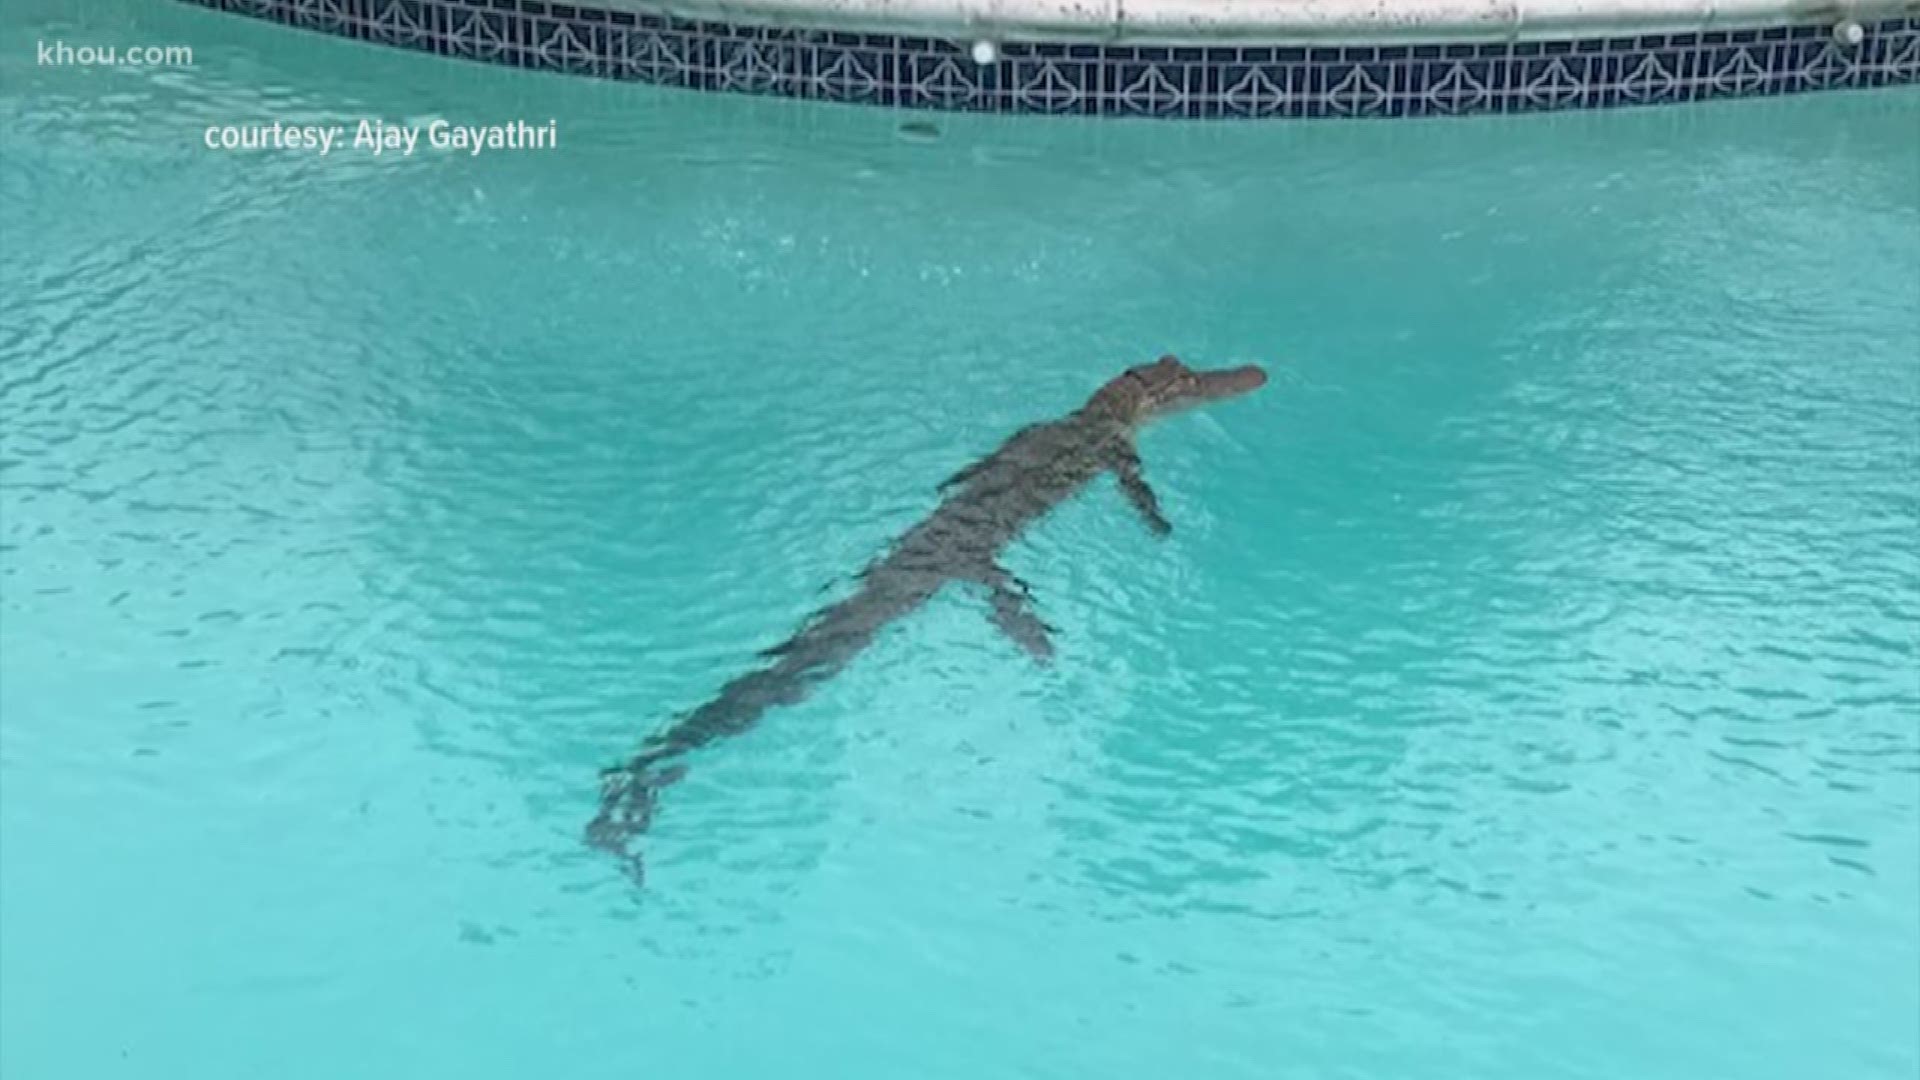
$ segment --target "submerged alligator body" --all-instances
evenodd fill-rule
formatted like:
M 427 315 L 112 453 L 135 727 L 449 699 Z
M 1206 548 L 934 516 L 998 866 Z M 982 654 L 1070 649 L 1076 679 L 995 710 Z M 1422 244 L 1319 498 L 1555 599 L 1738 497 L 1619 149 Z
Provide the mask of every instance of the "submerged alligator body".
M 1181 409 L 1247 393 L 1263 385 L 1267 377 L 1257 366 L 1197 372 L 1170 355 L 1131 369 L 1106 383 L 1081 408 L 1062 418 L 1021 429 L 992 453 L 959 471 L 941 485 L 942 503 L 861 574 L 856 593 L 814 614 L 793 637 L 763 654 L 769 663 L 732 680 L 712 699 L 649 738 L 629 761 L 603 771 L 601 808 L 587 829 L 587 842 L 622 859 L 637 881 L 642 867 L 631 843 L 650 824 L 660 791 L 684 775 L 686 757 L 716 740 L 748 730 L 767 710 L 801 701 L 815 686 L 844 669 L 890 623 L 914 611 L 950 582 L 972 583 L 987 590 L 994 624 L 1039 661 L 1049 661 L 1053 651 L 1049 630 L 1031 607 L 1025 586 L 999 563 L 1000 553 L 1036 521 L 1108 470 L 1150 529 L 1161 536 L 1171 531 L 1143 474 L 1133 437 L 1145 422 Z

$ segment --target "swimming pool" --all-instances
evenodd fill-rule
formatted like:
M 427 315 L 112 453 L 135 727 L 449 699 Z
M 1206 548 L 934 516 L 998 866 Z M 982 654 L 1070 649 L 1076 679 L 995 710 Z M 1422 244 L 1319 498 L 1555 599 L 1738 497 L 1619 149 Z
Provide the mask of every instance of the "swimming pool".
M 1848 0 L 1816 5 L 1780 0 L 1097 0 L 592 0 L 577 4 L 529 0 L 185 0 L 193 4 L 312 31 L 471 62 L 699 91 L 772 96 L 920 110 L 1187 120 L 1389 119 L 1672 105 L 1741 97 L 1920 85 L 1920 0 Z
M 667 92 L 445 64 L 176 7 L 109 3 L 47 30 L 7 6 L 8 40 L 105 28 L 197 47 L 191 69 L 59 70 L 0 55 L 0 405 L 0 1075 L 30 1077 L 765 1076 L 1910 1077 L 1920 1059 L 1920 693 L 1913 676 L 1920 601 L 1920 310 L 1920 179 L 1914 95 L 1819 96 L 1656 111 L 1403 124 L 1227 127 L 953 117 L 912 141 L 889 113 Z M 934 484 L 1020 427 L 1071 409 L 1114 372 L 1166 350 L 1208 367 L 1259 360 L 1274 377 L 1257 395 L 1153 428 L 1140 451 L 1175 532 L 1155 540 L 1108 483 L 1061 509 L 1008 558 L 1059 635 L 1054 666 L 1040 669 L 995 633 L 975 592 L 945 593 L 816 695 L 706 757 L 661 808 L 642 892 L 580 842 L 599 770 L 753 662 L 934 501 Z M 558 122 L 553 153 L 388 156 L 210 152 L 209 125 L 364 118 Z

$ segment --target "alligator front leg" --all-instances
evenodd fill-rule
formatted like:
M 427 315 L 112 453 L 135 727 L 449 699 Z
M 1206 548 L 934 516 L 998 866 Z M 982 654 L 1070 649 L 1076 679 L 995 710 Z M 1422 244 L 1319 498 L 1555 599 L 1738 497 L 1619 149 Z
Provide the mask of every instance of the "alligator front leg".
M 1148 528 L 1158 536 L 1167 536 L 1171 530 L 1171 525 L 1162 514 L 1155 494 L 1144 478 L 1140 458 L 1132 445 L 1126 444 L 1118 450 L 1112 466 L 1122 490 L 1142 517 Z

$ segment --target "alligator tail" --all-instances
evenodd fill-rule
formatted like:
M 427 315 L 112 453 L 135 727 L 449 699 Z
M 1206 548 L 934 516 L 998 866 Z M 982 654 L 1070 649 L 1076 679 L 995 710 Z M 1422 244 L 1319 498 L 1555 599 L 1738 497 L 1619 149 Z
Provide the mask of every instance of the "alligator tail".
M 640 855 L 633 847 L 634 841 L 651 823 L 660 791 L 681 779 L 687 770 L 685 765 L 664 757 L 653 757 L 643 754 L 630 762 L 602 771 L 602 792 L 599 811 L 586 828 L 586 840 L 589 845 L 612 855 L 619 860 L 636 885 L 644 884 L 644 866 Z

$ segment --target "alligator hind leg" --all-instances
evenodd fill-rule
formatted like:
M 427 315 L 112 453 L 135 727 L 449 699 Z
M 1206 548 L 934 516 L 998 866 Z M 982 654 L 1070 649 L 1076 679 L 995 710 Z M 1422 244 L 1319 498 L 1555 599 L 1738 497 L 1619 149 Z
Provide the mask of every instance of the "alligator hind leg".
M 990 590 L 993 624 L 1040 663 L 1045 665 L 1053 659 L 1054 651 L 1050 635 L 1052 628 L 1042 621 L 1032 608 L 1028 591 L 1024 583 L 996 564 L 984 568 L 973 576 Z

